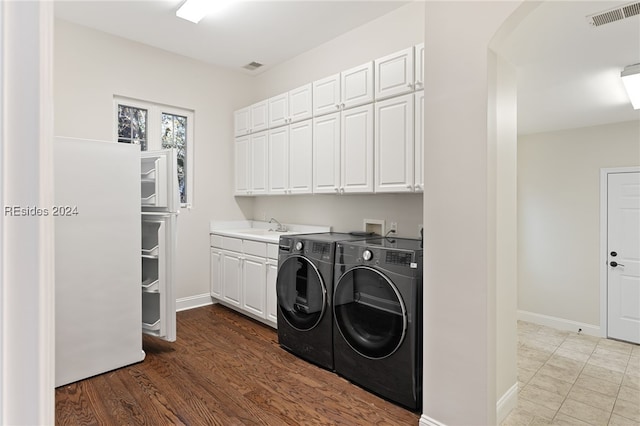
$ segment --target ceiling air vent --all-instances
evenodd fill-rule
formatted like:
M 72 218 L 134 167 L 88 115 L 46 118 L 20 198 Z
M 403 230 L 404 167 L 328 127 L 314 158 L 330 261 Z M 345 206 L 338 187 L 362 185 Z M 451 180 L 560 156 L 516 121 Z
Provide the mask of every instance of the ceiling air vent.
M 263 66 L 263 64 L 259 63 L 254 61 L 242 67 L 245 69 L 252 71 L 257 69 Z
M 634 16 L 640 14 L 640 2 L 634 2 L 588 16 L 586 17 L 589 24 L 595 27 L 599 26 Z

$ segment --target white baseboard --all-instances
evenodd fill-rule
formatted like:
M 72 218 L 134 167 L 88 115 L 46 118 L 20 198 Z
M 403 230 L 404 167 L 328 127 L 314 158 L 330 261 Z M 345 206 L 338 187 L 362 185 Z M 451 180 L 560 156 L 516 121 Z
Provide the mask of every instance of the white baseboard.
M 446 426 L 445 424 L 441 423 L 434 419 L 424 414 L 422 414 L 419 420 L 419 426 Z
M 512 387 L 508 389 L 502 397 L 497 401 L 496 406 L 496 411 L 497 423 L 500 424 L 508 416 L 511 411 L 517 407 L 518 401 L 518 383 L 516 382 Z
M 208 293 L 182 298 L 176 300 L 176 312 L 200 307 L 210 305 L 214 303 L 212 298 L 209 293 Z
M 603 337 L 603 332 L 600 327 L 571 320 L 555 317 L 545 315 L 526 311 L 518 310 L 517 314 L 518 320 L 526 321 L 533 323 L 566 331 L 577 332 L 596 337 Z

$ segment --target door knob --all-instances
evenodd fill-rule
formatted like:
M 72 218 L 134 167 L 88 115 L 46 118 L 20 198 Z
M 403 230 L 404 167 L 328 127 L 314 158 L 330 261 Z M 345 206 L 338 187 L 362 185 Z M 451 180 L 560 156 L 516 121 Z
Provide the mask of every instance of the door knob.
M 615 261 L 611 261 L 610 264 L 611 267 L 624 266 L 625 266 L 625 265 L 618 263 Z

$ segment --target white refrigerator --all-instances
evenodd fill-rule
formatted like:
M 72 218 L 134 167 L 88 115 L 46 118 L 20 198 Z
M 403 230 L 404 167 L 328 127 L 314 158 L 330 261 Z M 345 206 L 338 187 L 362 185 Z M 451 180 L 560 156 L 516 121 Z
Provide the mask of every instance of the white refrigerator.
M 154 175 L 143 173 L 146 153 L 141 157 L 140 146 L 112 142 L 56 137 L 54 143 L 54 171 L 55 203 L 47 213 L 55 216 L 55 355 L 55 387 L 60 386 L 141 361 L 144 357 L 141 332 L 147 332 L 170 341 L 175 341 L 175 301 L 173 297 L 173 261 L 175 238 L 169 226 L 144 225 L 147 213 L 141 214 L 141 205 L 149 201 L 143 195 Z M 145 258 L 158 265 L 158 280 L 151 287 L 144 279 L 152 274 L 150 264 Z M 169 183 L 159 182 L 155 189 L 159 198 L 170 196 Z M 149 226 L 157 231 L 154 237 L 149 237 Z M 166 220 L 175 227 L 175 214 Z M 155 175 L 172 176 L 170 170 Z M 159 240 L 152 248 L 150 241 L 155 238 Z
M 180 205 L 179 200 L 177 169 L 177 156 L 174 149 L 141 152 L 141 198 L 142 212 L 141 216 L 142 244 L 141 250 L 142 266 L 142 324 L 144 332 L 172 342 L 176 340 L 175 299 L 173 292 L 175 277 L 175 267 L 177 228 L 177 217 Z

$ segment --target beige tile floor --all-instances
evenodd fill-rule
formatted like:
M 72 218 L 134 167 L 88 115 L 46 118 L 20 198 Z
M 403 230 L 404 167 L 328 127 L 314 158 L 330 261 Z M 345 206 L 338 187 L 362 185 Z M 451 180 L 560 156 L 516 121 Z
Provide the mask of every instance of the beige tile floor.
M 576 333 L 562 331 L 526 322 L 518 322 L 518 382 L 519 386 L 518 407 L 503 421 L 502 426 L 523 425 L 600 425 L 623 426 L 640 425 L 640 346 L 613 340 L 598 338 Z

